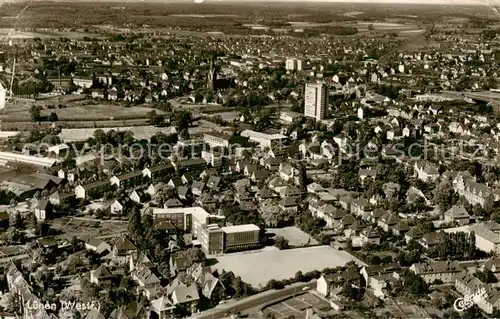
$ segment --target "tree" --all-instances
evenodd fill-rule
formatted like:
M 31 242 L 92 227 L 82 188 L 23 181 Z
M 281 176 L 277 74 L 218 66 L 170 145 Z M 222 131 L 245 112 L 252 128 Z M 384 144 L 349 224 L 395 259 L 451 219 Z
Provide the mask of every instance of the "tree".
M 140 213 L 138 208 L 134 206 L 131 210 L 129 218 L 128 227 L 128 233 L 129 235 L 134 241 L 139 242 L 143 237 L 143 232 Z
M 37 219 L 34 213 L 32 212 L 31 212 L 26 216 L 25 221 L 26 227 L 29 229 L 36 229 L 37 227 Z
M 486 269 L 483 271 L 477 271 L 474 275 L 484 283 L 489 284 L 498 282 L 498 281 L 494 274 L 491 270 Z
M 295 280 L 298 281 L 304 281 L 305 278 L 302 272 L 301 271 L 297 271 L 294 277 Z
M 37 226 L 36 230 L 36 234 L 39 236 L 46 236 L 49 234 L 50 230 L 50 225 L 43 221 L 44 222 L 39 223 Z
M 164 122 L 164 117 L 160 115 L 157 114 L 154 110 L 148 113 L 149 120 L 151 125 L 156 126 L 163 126 Z
M 282 236 L 277 236 L 275 239 L 275 244 L 273 245 L 281 250 L 288 249 L 290 248 L 288 240 Z
M 408 293 L 413 295 L 422 296 L 428 292 L 428 286 L 427 284 L 422 278 L 411 271 L 407 269 L 404 275 L 404 285 L 403 290 Z
M 266 288 L 271 289 L 279 290 L 284 288 L 284 286 L 282 282 L 280 281 L 274 280 L 276 279 L 272 279 L 266 284 Z
M 33 105 L 30 109 L 30 113 L 32 121 L 35 122 L 39 121 L 41 116 L 41 107 L 37 105 Z
M 193 120 L 192 116 L 190 112 L 185 110 L 181 110 L 183 111 L 179 112 L 176 118 L 176 127 L 178 132 L 182 131 L 184 129 L 188 129 L 190 126 Z
M 190 135 L 188 129 L 182 129 L 179 133 L 178 137 L 184 140 L 188 140 L 190 137 Z
M 16 229 L 21 230 L 19 229 L 24 229 L 24 223 L 22 218 L 19 212 L 15 212 L 13 216 L 12 215 L 12 220 L 10 224 Z
M 51 112 L 48 117 L 48 121 L 53 122 L 59 121 L 58 120 L 58 116 L 55 112 Z
M 306 189 L 308 182 L 307 174 L 306 169 L 303 163 L 300 163 L 298 168 L 299 172 L 298 171 L 299 185 L 301 189 L 302 190 L 306 190 Z
M 84 248 L 81 241 L 75 236 L 73 236 L 71 241 L 71 245 L 73 253 L 74 253 Z

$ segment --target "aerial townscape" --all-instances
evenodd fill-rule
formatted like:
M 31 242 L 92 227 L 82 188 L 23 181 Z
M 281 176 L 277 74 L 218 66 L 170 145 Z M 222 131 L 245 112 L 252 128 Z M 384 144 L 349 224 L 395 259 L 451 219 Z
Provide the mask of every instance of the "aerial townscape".
M 232 318 L 278 319 L 435 318 L 462 319 L 500 318 L 500 73 L 500 16 L 494 2 L 473 4 L 347 3 L 338 2 L 122 1 L 6 1 L 0 1 L 0 319 L 201 319 Z

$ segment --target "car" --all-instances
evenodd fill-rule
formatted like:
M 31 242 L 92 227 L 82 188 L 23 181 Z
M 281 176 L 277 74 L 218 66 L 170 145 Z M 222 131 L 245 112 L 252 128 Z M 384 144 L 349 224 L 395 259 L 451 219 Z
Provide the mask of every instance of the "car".
M 310 289 L 310 287 L 305 286 L 307 287 L 302 288 L 302 291 L 306 291 Z

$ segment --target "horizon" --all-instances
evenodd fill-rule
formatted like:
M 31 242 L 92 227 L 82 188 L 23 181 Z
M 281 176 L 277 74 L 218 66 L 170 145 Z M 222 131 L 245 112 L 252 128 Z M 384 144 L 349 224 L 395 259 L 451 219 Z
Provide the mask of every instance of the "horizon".
M 415 5 L 419 4 L 434 5 L 448 5 L 452 6 L 457 5 L 463 5 L 486 6 L 490 7 L 500 5 L 500 0 L 497 4 L 491 2 L 498 2 L 494 0 L 489 1 L 487 0 L 254 0 L 251 2 L 268 3 L 301 3 L 306 4 L 313 3 L 321 3 L 325 4 L 330 3 L 339 3 L 372 4 L 410 4 Z M 200 3 L 197 3 L 193 0 L 84 0 L 78 2 L 80 3 L 84 2 L 90 3 L 94 2 L 99 3 L 124 3 L 122 4 L 143 2 L 150 3 L 172 3 L 217 4 L 228 3 L 235 4 L 248 4 L 248 2 L 243 0 L 200 0 Z M 31 0 L 34 2 L 64 2 L 71 3 L 74 1 L 68 0 Z M 0 6 L 6 3 L 23 2 L 27 2 L 30 0 L 0 0 Z

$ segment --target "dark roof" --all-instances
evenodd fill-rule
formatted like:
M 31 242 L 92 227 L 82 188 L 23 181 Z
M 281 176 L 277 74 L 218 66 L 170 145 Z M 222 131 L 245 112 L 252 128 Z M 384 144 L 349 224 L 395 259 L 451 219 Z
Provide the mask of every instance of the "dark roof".
M 205 160 L 203 159 L 189 159 L 181 162 L 180 165 L 181 167 L 192 166 L 201 165 L 205 165 L 207 164 Z
M 170 179 L 169 184 L 171 181 L 174 185 L 174 187 L 178 187 L 183 185 L 183 184 L 182 180 L 178 177 L 173 177 L 175 178 Z
M 98 188 L 103 186 L 106 185 L 110 184 L 110 181 L 108 180 L 101 180 L 103 181 L 98 181 L 90 183 L 84 185 L 80 185 L 86 190 L 88 190 Z
M 165 170 L 173 169 L 175 167 L 170 163 L 166 164 L 165 164 L 154 166 L 155 167 L 150 167 L 146 168 L 151 172 L 153 173 L 155 172 L 159 172 Z
M 45 200 L 41 200 L 36 207 L 38 209 L 45 210 L 50 207 L 51 207 L 51 205 L 49 201 L 44 199 Z
M 178 188 L 178 194 L 182 196 L 186 196 L 188 194 L 189 190 L 189 188 L 185 186 L 181 186 L 179 187 Z
M 137 250 L 137 249 L 127 237 L 128 236 L 123 235 L 123 236 L 117 239 L 114 244 L 115 248 L 119 250 Z
M 125 181 L 131 179 L 135 177 L 142 176 L 142 171 L 135 171 L 131 172 L 117 176 L 114 176 L 120 181 Z

